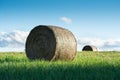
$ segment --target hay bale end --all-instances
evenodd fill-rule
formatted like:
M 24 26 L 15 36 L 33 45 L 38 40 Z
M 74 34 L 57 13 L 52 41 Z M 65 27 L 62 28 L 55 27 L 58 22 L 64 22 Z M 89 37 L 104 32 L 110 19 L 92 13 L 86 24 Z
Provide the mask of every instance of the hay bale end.
M 83 47 L 82 51 L 98 51 L 96 47 L 92 45 L 87 45 Z

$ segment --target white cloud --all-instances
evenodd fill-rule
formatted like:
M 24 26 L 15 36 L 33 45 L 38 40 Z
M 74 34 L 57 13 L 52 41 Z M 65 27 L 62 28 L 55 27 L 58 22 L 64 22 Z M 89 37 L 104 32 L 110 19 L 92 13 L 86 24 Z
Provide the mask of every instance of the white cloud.
M 14 31 L 9 33 L 5 32 L 0 32 L 0 52 L 3 51 L 24 51 L 25 47 L 25 45 L 26 39 L 29 33 L 29 32 L 22 31 L 16 30 Z M 94 38 L 77 38 L 78 46 L 78 50 L 81 51 L 84 46 L 87 45 L 93 45 L 97 47 L 99 51 L 100 50 L 105 50 L 105 51 L 109 50 L 114 51 L 112 50 L 120 51 L 120 39 L 108 39 Z
M 105 40 L 107 39 L 103 40 L 105 39 L 95 38 L 80 38 L 76 41 L 78 41 L 78 50 L 81 51 L 84 46 L 87 45 L 93 45 L 97 47 L 99 51 L 100 50 L 102 50 L 109 51 L 107 50 L 111 51 L 116 50 L 116 51 L 120 51 L 120 39 L 109 39 Z
M 72 23 L 72 19 L 66 17 L 62 17 L 59 19 L 65 22 L 65 23 L 70 24 Z
M 19 31 L 20 30 L 16 30 L 13 32 L 13 36 L 12 34 L 11 37 L 12 39 L 18 41 L 16 42 L 25 43 L 25 41 L 29 32 Z
M 16 30 L 14 31 L 9 33 L 5 32 L 0 32 L 0 51 L 23 51 L 25 46 L 25 42 L 27 37 L 29 33 L 29 32 L 22 31 Z
M 105 41 L 101 39 L 93 38 L 81 38 L 79 39 L 78 40 L 78 44 L 83 45 L 87 45 L 87 44 L 91 45 L 95 45 L 100 47 L 103 46 Z

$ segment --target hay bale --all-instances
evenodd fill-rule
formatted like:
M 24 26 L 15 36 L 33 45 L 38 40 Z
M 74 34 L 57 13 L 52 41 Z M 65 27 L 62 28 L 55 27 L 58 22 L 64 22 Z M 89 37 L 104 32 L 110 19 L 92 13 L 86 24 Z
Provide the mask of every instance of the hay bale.
M 83 47 L 82 51 L 98 51 L 96 47 L 92 45 L 87 45 Z
M 66 29 L 55 26 L 48 26 L 44 25 L 40 25 L 38 26 L 31 30 L 31 31 L 27 38 L 26 43 L 26 54 L 29 59 L 42 59 L 51 61 L 52 60 L 73 60 L 76 54 L 77 50 L 77 45 L 76 40 L 74 36 L 71 32 Z

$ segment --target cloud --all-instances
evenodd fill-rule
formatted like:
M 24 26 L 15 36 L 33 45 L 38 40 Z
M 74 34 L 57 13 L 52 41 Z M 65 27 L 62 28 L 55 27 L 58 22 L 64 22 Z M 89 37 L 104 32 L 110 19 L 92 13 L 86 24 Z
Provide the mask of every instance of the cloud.
M 24 49 L 26 39 L 29 33 L 29 32 L 22 31 L 16 30 L 15 31 L 7 33 L 8 32 L 0 32 L 0 51 L 19 51 L 17 50 L 21 51 L 19 50 L 23 51 Z
M 25 49 L 25 45 L 26 39 L 29 33 L 29 32 L 22 31 L 16 30 L 15 31 L 9 32 L 0 32 L 0 52 L 3 51 L 1 52 L 10 51 L 24 51 Z M 109 39 L 93 38 L 77 38 L 78 47 L 78 51 L 81 51 L 84 46 L 87 45 L 93 45 L 97 47 L 99 49 L 97 50 L 104 51 L 120 51 L 120 39 Z
M 71 24 L 72 23 L 72 19 L 65 17 L 61 17 L 60 20 L 66 22 L 64 23 Z
M 120 51 L 120 39 L 109 39 L 105 40 L 107 39 L 93 38 L 80 38 L 77 40 L 78 44 L 78 50 L 80 50 L 81 51 L 83 47 L 83 46 L 88 45 L 92 45 L 96 46 L 99 50 L 104 51 L 104 50 L 107 51 L 112 51 L 117 50 L 115 51 Z

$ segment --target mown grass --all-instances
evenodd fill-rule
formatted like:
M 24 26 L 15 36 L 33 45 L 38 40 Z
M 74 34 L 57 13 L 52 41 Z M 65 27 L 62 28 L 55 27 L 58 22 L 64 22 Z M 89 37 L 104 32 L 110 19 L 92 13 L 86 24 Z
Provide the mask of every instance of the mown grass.
M 10 52 L 6 53 L 0 53 L 0 80 L 120 80 L 120 52 L 78 52 L 74 60 L 72 61 L 55 61 L 53 62 L 36 60 L 34 61 L 29 60 L 26 56 L 25 53 L 17 53 Z

